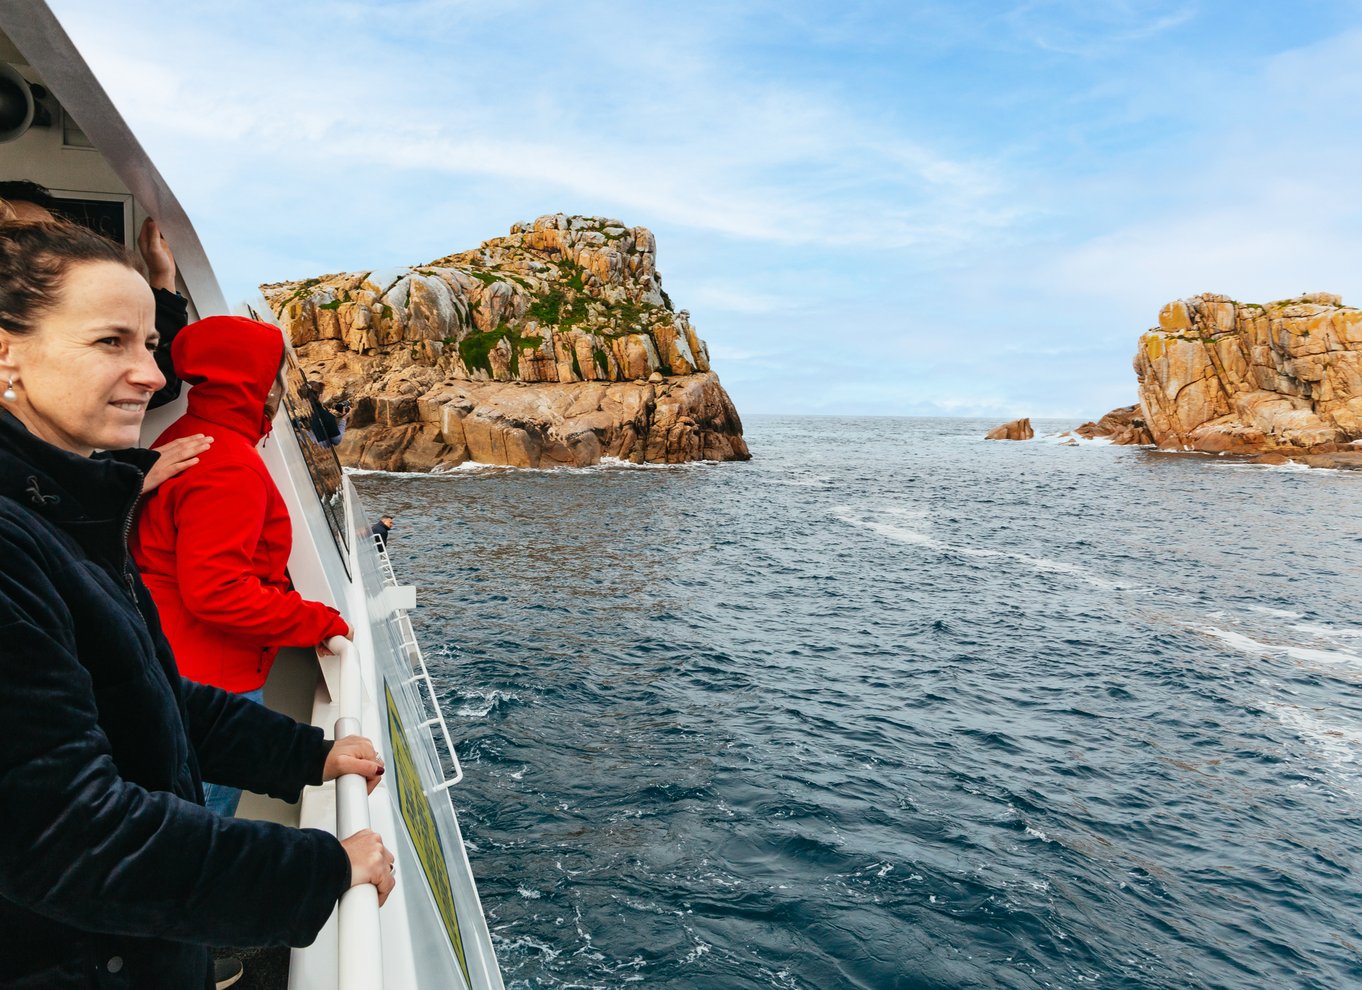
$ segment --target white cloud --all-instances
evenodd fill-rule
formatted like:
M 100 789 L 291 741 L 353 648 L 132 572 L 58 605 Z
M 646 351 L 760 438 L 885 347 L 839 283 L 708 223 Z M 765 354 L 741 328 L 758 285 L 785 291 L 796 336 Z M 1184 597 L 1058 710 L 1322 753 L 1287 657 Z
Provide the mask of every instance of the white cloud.
M 521 180 L 560 190 L 559 199 L 611 204 L 615 212 L 755 241 L 953 251 L 1018 222 L 1026 212 L 990 164 L 945 154 L 895 132 L 815 85 L 749 77 L 694 37 L 689 49 L 669 38 L 668 57 L 649 62 L 633 37 L 604 65 L 583 57 L 564 75 L 547 79 L 533 65 L 503 64 L 507 53 L 461 49 L 457 74 L 400 44 L 373 37 L 362 61 L 349 54 L 356 37 L 338 36 L 335 47 L 316 44 L 320 29 L 293 45 L 276 36 L 196 34 L 189 18 L 168 26 L 153 55 L 142 43 L 141 26 L 101 11 L 71 4 L 85 38 L 100 38 L 87 54 L 138 128 L 198 159 L 271 160 L 272 177 L 236 168 L 235 181 L 274 181 L 285 166 L 303 174 L 344 163 L 383 174 L 397 193 L 403 173 Z M 212 57 L 181 61 L 173 76 L 154 61 L 166 50 L 212 52 Z M 562 48 L 601 52 L 588 17 L 579 36 L 557 39 Z M 418 4 L 399 15 L 416 23 L 450 4 Z M 352 3 L 340 11 L 351 33 L 362 34 L 361 9 Z M 645 82 L 617 74 L 625 68 Z
M 1182 155 L 1168 156 L 1160 170 L 1126 177 L 1132 196 L 1118 224 L 1058 254 L 1033 270 L 1033 277 L 1072 287 L 1073 291 L 1127 305 L 1142 304 L 1151 317 L 1157 302 L 1210 290 L 1250 301 L 1263 301 L 1315 290 L 1335 291 L 1362 305 L 1362 279 L 1356 264 L 1362 215 L 1362 131 L 1362 33 L 1351 33 L 1271 59 L 1256 72 L 1225 83 L 1215 94 L 1205 129 L 1184 142 Z
M 226 278 L 238 283 L 431 258 L 503 232 L 509 223 L 560 210 L 609 214 L 657 230 L 669 294 L 694 315 L 718 362 L 757 409 L 779 409 L 797 379 L 800 408 L 1042 415 L 1042 410 L 1098 415 L 1132 394 L 1129 353 L 1164 301 L 1204 290 L 1253 300 L 1324 288 L 1362 302 L 1355 265 L 1362 218 L 1362 34 L 1347 34 L 1255 64 L 1252 52 L 1146 64 L 1124 56 L 1201 39 L 1232 11 L 1163 0 L 1030 0 L 1001 15 L 993 4 L 857 4 L 834 13 L 809 3 L 490 5 L 463 0 L 412 0 L 402 3 L 183 5 L 172 18 L 143 1 L 62 0 L 59 11 L 198 223 Z
M 1026 0 L 1007 13 L 1006 20 L 1019 36 L 1044 50 L 1087 58 L 1105 55 L 1136 42 L 1147 40 L 1185 24 L 1197 15 L 1197 8 L 1191 4 L 1161 0 Z

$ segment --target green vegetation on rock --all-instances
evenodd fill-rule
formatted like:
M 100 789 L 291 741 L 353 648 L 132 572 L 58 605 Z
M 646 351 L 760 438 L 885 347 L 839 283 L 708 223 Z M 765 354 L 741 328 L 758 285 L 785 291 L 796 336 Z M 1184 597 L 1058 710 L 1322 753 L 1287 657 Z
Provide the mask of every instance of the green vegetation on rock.
M 458 351 L 461 361 L 469 371 L 483 370 L 490 378 L 493 374 L 490 359 L 490 353 L 508 333 L 503 326 L 491 331 L 470 334 L 458 343 Z
M 490 354 L 504 339 L 508 343 L 510 350 L 509 369 L 513 378 L 519 377 L 519 360 L 522 349 L 536 349 L 543 346 L 545 338 L 532 332 L 522 334 L 510 326 L 503 324 L 491 331 L 470 334 L 458 343 L 458 351 L 461 361 L 470 372 L 481 369 L 490 377 L 494 377 Z
M 311 292 L 311 290 L 318 286 L 321 282 L 321 278 L 309 278 L 300 284 L 283 302 L 280 307 L 281 309 L 293 302 L 300 299 Z
M 494 364 L 502 377 L 520 378 L 521 360 L 531 348 L 540 350 L 536 363 L 554 356 L 554 334 L 561 335 L 556 355 L 568 360 L 577 380 L 608 377 L 624 347 L 615 344 L 637 333 L 652 343 L 628 340 L 628 360 L 635 361 L 640 344 L 656 355 L 655 363 L 667 374 L 669 349 L 658 344 L 677 320 L 672 298 L 664 292 L 638 302 L 645 290 L 641 267 L 632 260 L 636 230 L 603 218 L 574 218 L 573 227 L 524 243 L 519 236 L 531 231 L 518 225 L 510 237 L 488 240 L 479 249 L 449 255 L 410 270 L 413 277 L 443 281 L 454 312 L 445 312 L 444 295 L 435 287 L 436 308 L 388 304 L 386 294 L 371 295 L 366 277 L 330 276 L 279 286 L 285 301 L 275 307 L 280 313 L 297 299 L 309 300 L 306 307 L 337 312 L 342 322 L 363 323 L 368 334 L 381 324 L 381 338 L 400 336 L 408 339 L 389 342 L 410 349 L 413 360 L 435 356 L 409 343 L 412 336 L 431 334 L 435 351 L 444 350 L 443 364 L 459 361 L 467 373 L 493 376 Z M 603 268 L 603 253 L 626 254 L 627 265 Z M 582 336 L 590 341 L 593 369 L 589 374 L 583 367 Z M 459 272 L 487 287 L 500 284 L 493 292 L 471 291 Z M 593 268 L 584 267 L 576 258 L 594 251 Z M 420 334 L 408 334 L 407 321 L 420 321 Z M 476 325 L 486 326 L 495 313 L 496 328 L 480 332 Z M 506 345 L 494 363 L 490 354 Z M 356 296 L 355 285 L 367 288 Z
M 534 300 L 528 311 L 528 315 L 543 325 L 552 326 L 557 326 L 560 322 L 561 309 L 564 301 L 564 293 L 558 289 L 552 289 Z

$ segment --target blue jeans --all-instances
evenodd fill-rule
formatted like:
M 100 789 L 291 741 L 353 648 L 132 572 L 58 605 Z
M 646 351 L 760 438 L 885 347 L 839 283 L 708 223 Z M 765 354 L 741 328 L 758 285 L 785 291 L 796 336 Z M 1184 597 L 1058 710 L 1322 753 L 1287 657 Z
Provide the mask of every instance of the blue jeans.
M 204 782 L 205 805 L 210 810 L 223 817 L 234 817 L 237 809 L 241 794 L 241 789 L 213 783 Z M 244 692 L 238 696 L 263 705 L 263 687 L 252 691 Z

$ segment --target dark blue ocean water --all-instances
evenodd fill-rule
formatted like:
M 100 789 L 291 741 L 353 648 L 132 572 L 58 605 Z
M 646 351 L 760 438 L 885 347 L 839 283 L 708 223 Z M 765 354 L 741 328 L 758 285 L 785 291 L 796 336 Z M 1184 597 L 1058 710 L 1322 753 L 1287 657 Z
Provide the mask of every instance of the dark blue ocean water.
M 988 422 L 888 418 L 753 418 L 750 464 L 356 477 L 367 506 L 399 516 L 390 547 L 400 577 L 421 587 L 417 621 L 468 776 L 453 791 L 508 988 L 1024 988 L 1345 987 L 1362 985 L 1362 614 L 1362 474 L 1262 467 L 1126 448 L 982 442 Z

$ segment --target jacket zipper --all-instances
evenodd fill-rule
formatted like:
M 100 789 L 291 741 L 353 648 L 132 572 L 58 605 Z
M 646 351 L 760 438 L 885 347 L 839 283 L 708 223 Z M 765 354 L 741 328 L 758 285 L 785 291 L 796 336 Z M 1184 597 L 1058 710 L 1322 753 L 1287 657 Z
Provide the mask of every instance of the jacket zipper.
M 129 540 L 134 517 L 138 506 L 142 499 L 142 486 L 145 482 L 145 475 L 140 472 L 142 481 L 139 485 L 138 493 L 128 509 L 123 523 L 121 544 L 123 555 L 121 565 L 122 573 L 130 595 L 134 605 L 141 611 L 140 605 L 137 600 L 136 589 L 131 567 L 129 565 L 130 559 Z

